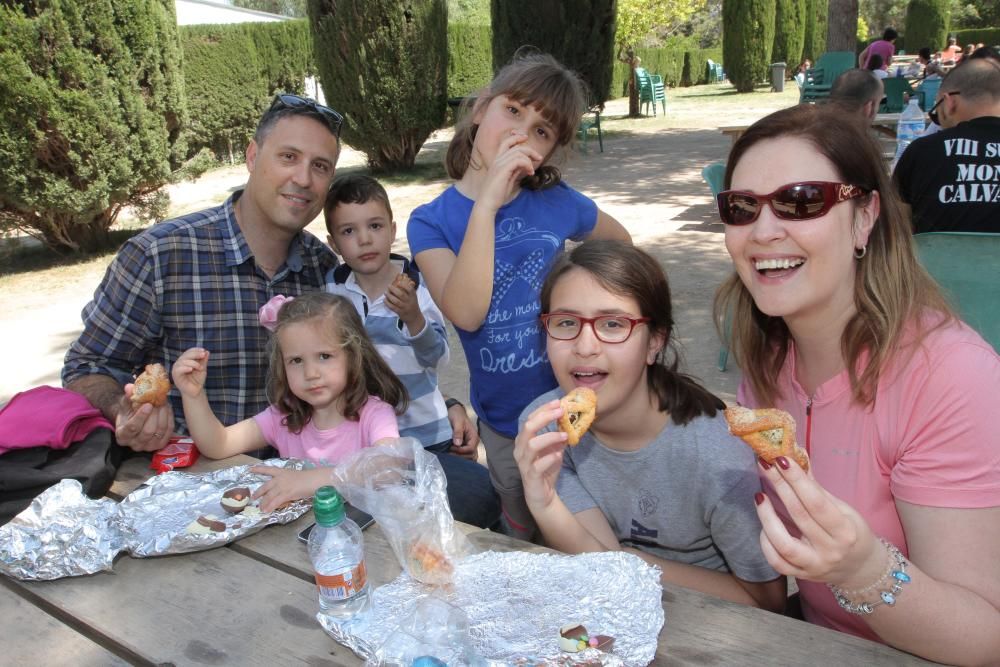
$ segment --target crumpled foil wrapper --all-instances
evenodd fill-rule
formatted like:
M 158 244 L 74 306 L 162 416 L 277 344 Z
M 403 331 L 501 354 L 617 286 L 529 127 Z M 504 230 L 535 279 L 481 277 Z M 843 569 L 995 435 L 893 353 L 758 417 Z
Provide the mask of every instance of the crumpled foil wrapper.
M 118 511 L 117 503 L 108 499 L 92 500 L 84 494 L 80 483 L 76 480 L 64 480 L 38 495 L 29 506 L 8 523 L 0 527 L 0 571 L 14 578 L 28 580 L 50 580 L 66 576 L 89 574 L 103 570 L 110 570 L 115 557 L 124 547 L 124 536 L 117 530 L 109 529 L 113 517 Z
M 223 545 L 255 532 L 268 525 L 293 521 L 310 509 L 310 500 L 297 501 L 271 513 L 261 513 L 254 500 L 238 515 L 227 514 L 219 505 L 223 492 L 232 487 L 245 486 L 254 491 L 269 478 L 249 472 L 251 466 L 245 465 L 197 474 L 172 471 L 155 477 L 118 503 L 105 498 L 94 500 L 84 496 L 80 482 L 66 479 L 51 487 L 34 499 L 29 507 L 0 529 L 0 572 L 21 580 L 48 580 L 90 574 L 111 569 L 114 558 L 124 550 L 137 558 L 203 550 Z M 225 531 L 206 534 L 191 534 L 186 531 L 187 525 L 209 513 L 226 525 Z M 271 459 L 260 464 L 299 470 L 310 465 L 300 460 Z
M 466 613 L 469 623 L 469 643 L 486 665 L 536 664 L 569 665 L 587 664 L 645 666 L 653 660 L 664 619 L 659 569 L 630 554 L 619 552 L 588 553 L 575 556 L 518 552 L 500 553 L 491 551 L 467 557 L 457 563 L 453 586 L 434 593 Z M 393 664 L 380 659 L 379 648 L 411 613 L 419 600 L 433 590 L 402 573 L 397 579 L 373 591 L 371 611 L 348 622 L 337 622 L 318 613 L 317 619 L 329 635 L 372 665 Z M 559 628 L 570 623 L 584 625 L 592 635 L 610 635 L 616 639 L 612 652 L 604 653 L 592 648 L 575 654 L 559 650 Z
M 258 531 L 267 525 L 288 523 L 298 518 L 311 507 L 311 500 L 303 499 L 269 513 L 260 513 L 256 500 L 250 502 L 241 514 L 229 514 L 223 510 L 220 500 L 226 490 L 235 487 L 247 487 L 253 492 L 270 478 L 250 472 L 250 465 L 241 465 L 206 473 L 195 474 L 173 471 L 154 477 L 123 499 L 119 506 L 120 510 L 114 521 L 120 531 L 127 536 L 127 548 L 133 557 L 145 557 L 198 551 L 222 545 Z M 189 534 L 186 527 L 199 516 L 211 515 L 226 525 L 226 531 L 203 534 Z M 259 464 L 300 470 L 308 466 L 304 461 L 272 459 Z

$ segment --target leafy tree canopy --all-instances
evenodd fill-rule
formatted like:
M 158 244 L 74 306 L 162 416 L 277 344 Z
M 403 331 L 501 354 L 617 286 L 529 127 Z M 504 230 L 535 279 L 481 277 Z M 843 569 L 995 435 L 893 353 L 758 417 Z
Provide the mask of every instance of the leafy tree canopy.
M 307 15 L 306 8 L 306 0 L 232 0 L 232 4 L 238 7 L 298 18 L 303 18 Z
M 641 45 L 648 41 L 666 37 L 676 33 L 698 13 L 706 8 L 706 0 L 618 0 L 616 42 L 619 47 L 633 47 Z

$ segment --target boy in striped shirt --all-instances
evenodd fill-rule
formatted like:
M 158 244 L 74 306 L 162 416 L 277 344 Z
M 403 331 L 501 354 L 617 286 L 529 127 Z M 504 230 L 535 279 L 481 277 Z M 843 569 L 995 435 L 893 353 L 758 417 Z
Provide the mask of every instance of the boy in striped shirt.
M 415 438 L 438 457 L 448 481 L 449 503 L 457 520 L 489 528 L 499 518 L 499 503 L 492 488 L 487 469 L 476 462 L 478 440 L 473 429 L 453 430 L 446 403 L 438 388 L 438 372 L 449 360 L 449 350 L 444 318 L 421 281 L 419 271 L 406 257 L 390 253 L 396 230 L 387 193 L 375 179 L 361 174 L 348 174 L 335 179 L 327 196 L 324 212 L 330 246 L 342 257 L 344 263 L 326 275 L 326 291 L 347 297 L 355 305 L 375 346 L 405 385 L 410 395 L 409 409 L 399 418 L 400 436 Z M 463 405 L 449 398 L 448 403 L 457 414 L 455 419 L 467 423 Z

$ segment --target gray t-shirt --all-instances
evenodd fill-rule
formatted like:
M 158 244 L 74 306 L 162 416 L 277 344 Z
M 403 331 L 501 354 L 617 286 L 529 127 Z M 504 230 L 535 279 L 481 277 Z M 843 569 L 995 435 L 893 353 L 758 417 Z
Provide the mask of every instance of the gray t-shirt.
M 653 441 L 636 452 L 621 452 L 606 447 L 589 431 L 576 447 L 567 447 L 556 488 L 561 499 L 574 514 L 597 506 L 604 513 L 620 543 L 665 559 L 731 573 L 748 582 L 770 581 L 780 575 L 769 566 L 759 546 L 760 525 L 753 499 L 761 487 L 752 450 L 729 433 L 722 413 L 713 418 L 698 417 L 682 427 L 671 421 Z M 520 424 L 541 404 L 563 395 L 558 389 L 537 398 L 522 412 Z

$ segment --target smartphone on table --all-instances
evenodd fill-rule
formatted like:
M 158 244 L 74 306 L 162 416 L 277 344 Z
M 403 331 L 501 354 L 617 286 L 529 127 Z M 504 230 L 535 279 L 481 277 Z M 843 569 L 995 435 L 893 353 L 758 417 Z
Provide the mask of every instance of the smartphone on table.
M 345 502 L 346 516 L 352 520 L 363 530 L 374 523 L 374 518 L 367 513 Z M 304 543 L 308 543 L 308 537 L 315 525 L 314 523 L 308 526 L 298 533 L 298 539 Z

